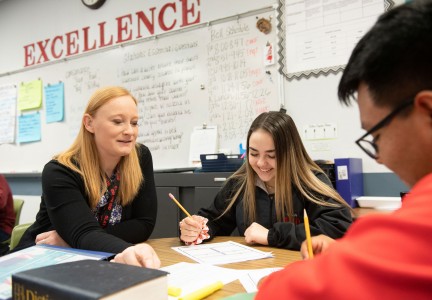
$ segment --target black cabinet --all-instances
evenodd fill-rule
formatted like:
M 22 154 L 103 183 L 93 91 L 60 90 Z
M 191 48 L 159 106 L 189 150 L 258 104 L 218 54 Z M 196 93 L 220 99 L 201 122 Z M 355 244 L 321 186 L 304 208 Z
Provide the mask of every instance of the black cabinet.
M 216 195 L 219 191 L 221 187 L 195 187 L 194 194 L 193 211 L 196 213 L 200 208 L 204 207 L 208 207 L 213 201 Z
M 172 200 L 168 196 L 168 194 L 171 193 L 176 197 L 178 197 L 179 187 L 156 187 L 156 190 L 158 202 L 158 209 L 156 222 L 154 230 L 150 238 L 154 238 L 173 237 L 178 236 L 178 230 L 177 225 L 179 221 L 179 217 L 178 212 L 175 205 Z
M 158 213 L 155 228 L 150 238 L 174 237 L 178 236 L 178 222 L 186 216 L 169 197 L 168 194 L 172 193 L 176 198 L 185 208 L 191 214 L 195 214 L 199 208 L 209 206 L 222 185 L 232 173 L 227 173 L 155 173 L 155 182 L 158 201 Z

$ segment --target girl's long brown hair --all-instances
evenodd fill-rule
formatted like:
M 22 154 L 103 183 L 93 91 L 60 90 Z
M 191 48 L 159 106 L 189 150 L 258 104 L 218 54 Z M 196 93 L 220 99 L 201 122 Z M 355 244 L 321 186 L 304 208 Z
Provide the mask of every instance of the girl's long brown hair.
M 256 174 L 249 163 L 249 142 L 251 134 L 259 129 L 265 130 L 272 136 L 275 147 L 277 168 L 275 181 L 275 205 L 277 220 L 282 222 L 286 215 L 292 222 L 293 214 L 293 189 L 294 187 L 308 200 L 323 206 L 344 206 L 349 207 L 342 197 L 331 187 L 326 184 L 316 177 L 315 172 L 323 173 L 322 169 L 312 160 L 306 151 L 294 122 L 290 116 L 281 112 L 266 112 L 259 115 L 252 123 L 247 136 L 247 147 L 246 149 L 247 159 L 240 169 L 233 174 L 230 179 L 234 179 L 236 191 L 231 199 L 228 199 L 229 203 L 222 215 L 229 211 L 236 201 L 239 196 L 244 192 L 243 199 L 246 222 L 251 223 L 256 220 L 255 185 Z M 323 199 L 329 198 L 336 200 L 338 204 L 328 202 Z

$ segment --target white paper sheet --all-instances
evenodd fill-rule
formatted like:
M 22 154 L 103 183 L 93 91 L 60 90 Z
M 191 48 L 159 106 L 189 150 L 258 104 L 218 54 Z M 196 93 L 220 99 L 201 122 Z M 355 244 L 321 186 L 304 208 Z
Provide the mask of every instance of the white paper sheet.
M 168 286 L 181 288 L 181 293 L 178 297 L 184 296 L 201 288 L 217 281 L 222 281 L 225 285 L 238 279 L 248 293 L 255 292 L 258 290 L 258 282 L 264 277 L 276 271 L 283 269 L 282 267 L 243 270 L 239 270 L 203 264 L 181 262 L 176 264 L 162 268 L 160 269 L 170 273 L 168 276 Z M 169 299 L 177 299 L 177 297 L 169 297 Z
M 261 279 L 276 271 L 283 269 L 282 267 L 277 267 L 279 268 L 266 268 L 262 269 L 244 270 L 243 273 L 239 279 L 241 283 L 247 292 L 249 293 L 258 291 L 258 284 Z
M 200 154 L 208 154 L 217 153 L 218 147 L 218 137 L 217 126 L 200 126 L 202 127 L 196 126 L 198 127 L 194 127 L 193 131 L 191 134 L 190 142 L 189 161 L 192 162 L 196 162 L 200 161 Z
M 266 258 L 273 257 L 272 252 L 265 252 L 231 241 L 226 242 L 205 244 L 189 246 L 173 247 L 172 249 L 200 263 L 214 265 L 225 264 Z

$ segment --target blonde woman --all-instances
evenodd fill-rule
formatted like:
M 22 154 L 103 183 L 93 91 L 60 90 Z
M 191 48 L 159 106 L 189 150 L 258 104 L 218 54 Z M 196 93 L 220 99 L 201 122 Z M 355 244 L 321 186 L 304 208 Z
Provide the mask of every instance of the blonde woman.
M 329 179 L 307 154 L 293 120 L 287 114 L 279 112 L 267 112 L 261 114 L 253 121 L 247 136 L 247 159 L 241 168 L 230 177 L 215 198 L 212 206 L 199 210 L 197 215 L 192 218 L 185 218 L 180 222 L 181 240 L 189 244 L 219 235 L 230 235 L 236 227 L 240 234 L 245 236 L 246 242 L 298 250 L 305 237 L 303 221 L 303 208 L 308 212 L 312 235 L 325 234 L 336 239 L 343 235 L 352 222 L 351 209 L 332 187 Z
M 155 224 L 157 208 L 157 200 L 154 182 L 152 156 L 147 146 L 136 144 L 138 132 L 138 112 L 136 99 L 126 90 L 120 87 L 107 87 L 96 91 L 91 97 L 83 116 L 79 134 L 70 148 L 56 156 L 45 165 L 42 175 L 42 190 L 41 205 L 34 224 L 27 230 L 16 249 L 17 250 L 36 244 L 46 244 L 118 253 L 114 261 L 150 267 L 159 267 L 159 259 L 150 246 L 142 243 L 150 237 Z

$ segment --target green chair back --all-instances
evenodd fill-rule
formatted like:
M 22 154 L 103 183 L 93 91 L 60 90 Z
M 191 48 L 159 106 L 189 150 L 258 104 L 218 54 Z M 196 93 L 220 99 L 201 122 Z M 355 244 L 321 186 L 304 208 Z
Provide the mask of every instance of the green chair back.
M 13 198 L 14 211 L 15 215 L 15 222 L 14 227 L 18 225 L 22 209 L 24 204 L 24 200 L 22 199 Z M 11 238 L 8 239 L 2 242 L 2 244 L 9 244 L 10 246 Z
M 22 210 L 24 204 L 24 200 L 23 199 L 19 199 L 15 198 L 13 199 L 14 205 L 14 210 L 16 218 L 15 221 L 15 226 L 19 224 L 19 221 Z
M 14 228 L 11 235 L 10 247 L 9 245 L 10 250 L 14 249 L 18 244 L 21 238 L 24 233 L 33 223 L 27 223 L 23 224 L 20 224 L 14 227 Z

